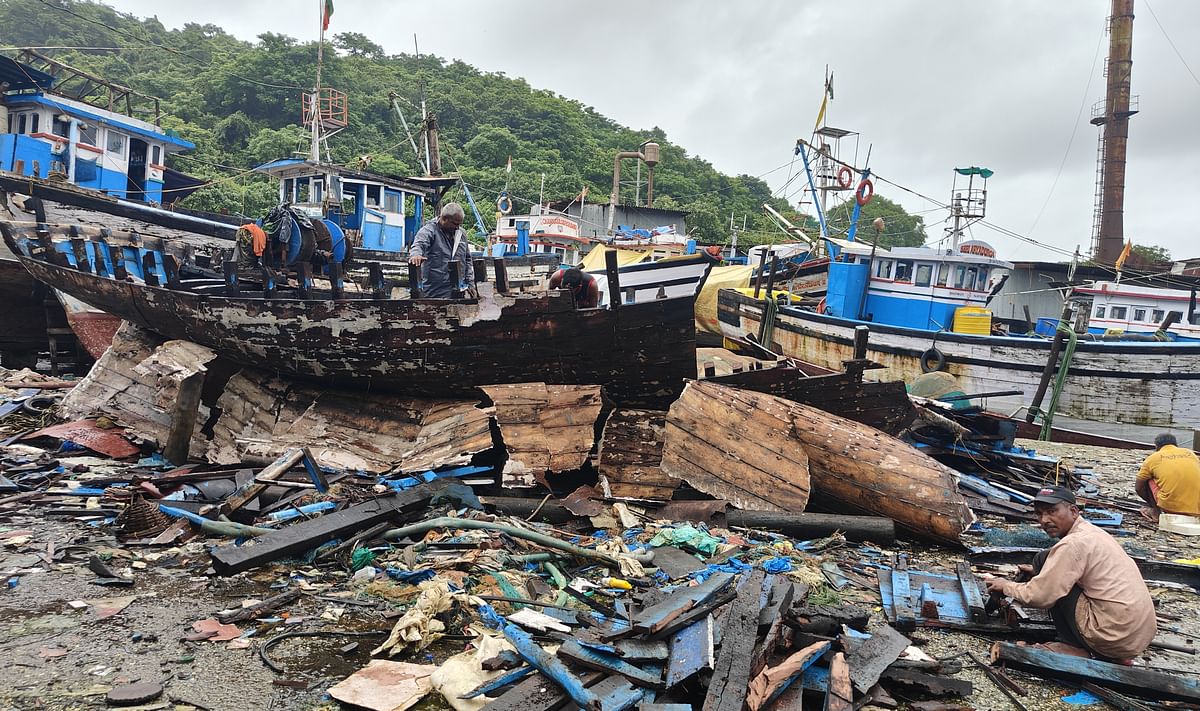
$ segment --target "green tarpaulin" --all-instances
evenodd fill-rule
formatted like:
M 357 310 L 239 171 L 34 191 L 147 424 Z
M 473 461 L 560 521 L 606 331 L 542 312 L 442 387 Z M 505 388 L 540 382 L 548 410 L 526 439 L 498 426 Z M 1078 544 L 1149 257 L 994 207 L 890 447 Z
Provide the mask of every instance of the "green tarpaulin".
M 966 176 L 975 175 L 979 175 L 985 179 L 989 178 L 995 173 L 991 169 L 973 166 L 969 168 L 955 168 L 955 170 L 958 174 Z

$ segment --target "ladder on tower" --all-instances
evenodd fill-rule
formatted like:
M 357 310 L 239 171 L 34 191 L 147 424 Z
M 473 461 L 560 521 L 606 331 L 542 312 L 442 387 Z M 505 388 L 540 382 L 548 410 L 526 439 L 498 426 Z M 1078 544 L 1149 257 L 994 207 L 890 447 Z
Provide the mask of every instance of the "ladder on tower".
M 1101 224 L 1103 212 L 1103 200 L 1104 188 L 1103 184 L 1105 153 L 1105 138 L 1103 128 L 1100 129 L 1099 134 L 1097 152 L 1097 162 L 1094 195 L 1094 209 L 1092 233 L 1092 256 L 1099 252 L 1099 241 Z

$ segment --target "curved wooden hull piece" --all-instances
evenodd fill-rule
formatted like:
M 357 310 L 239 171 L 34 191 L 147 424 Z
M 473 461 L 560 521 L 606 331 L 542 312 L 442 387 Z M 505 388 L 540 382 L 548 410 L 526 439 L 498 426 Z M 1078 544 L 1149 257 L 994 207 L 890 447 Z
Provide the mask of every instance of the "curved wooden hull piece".
M 873 428 L 806 405 L 704 381 L 690 383 L 669 414 L 662 468 L 675 477 L 670 461 L 671 429 L 677 409 L 706 416 L 702 437 L 742 441 L 741 448 L 756 447 L 767 453 L 783 451 L 781 437 L 806 456 L 812 501 L 839 513 L 876 515 L 891 518 L 899 526 L 920 537 L 957 544 L 963 532 L 975 518 L 957 489 L 957 473 L 907 444 Z M 793 500 L 785 487 L 790 485 L 782 469 L 775 472 L 776 481 L 728 468 L 727 484 L 752 489 L 757 498 L 768 502 L 753 508 L 799 511 L 785 503 Z M 766 416 L 783 423 L 775 432 L 751 426 Z M 717 462 L 704 464 L 709 471 L 719 471 Z M 765 464 L 755 463 L 756 468 L 767 469 Z M 701 422 L 694 414 L 690 421 Z
M 423 397 L 478 396 L 478 385 L 539 381 L 551 384 L 599 384 L 621 405 L 665 408 L 695 373 L 694 298 L 663 299 L 614 309 L 575 310 L 569 292 L 487 296 L 474 300 L 292 299 L 216 295 L 179 289 L 146 286 L 21 256 L 22 265 L 37 279 L 99 309 L 171 338 L 198 342 L 235 362 L 333 386 L 377 389 Z M 10 226 L 0 223 L 9 238 Z
M 1011 413 L 1030 404 L 1049 355 L 1050 339 L 938 333 L 844 319 L 790 307 L 778 308 L 770 346 L 775 352 L 822 367 L 836 369 L 853 356 L 854 327 L 865 324 L 871 329 L 866 356 L 885 368 L 867 372 L 870 378 L 911 381 L 921 374 L 921 353 L 934 346 L 945 356 L 947 372 L 957 377 L 963 392 L 976 393 L 1018 390 L 1023 395 L 988 398 L 988 408 Z M 1058 413 L 1087 420 L 1194 429 L 1200 426 L 1200 342 L 1078 342 L 1058 405 Z M 759 333 L 763 302 L 725 289 L 718 294 L 718 317 L 724 336 L 736 338 Z
M 741 509 L 784 512 L 802 512 L 808 503 L 810 462 L 804 448 L 791 431 L 796 404 L 762 393 L 718 385 L 705 381 L 692 381 L 670 407 L 665 424 L 661 468 L 673 478 L 685 481 L 698 490 L 729 502 Z

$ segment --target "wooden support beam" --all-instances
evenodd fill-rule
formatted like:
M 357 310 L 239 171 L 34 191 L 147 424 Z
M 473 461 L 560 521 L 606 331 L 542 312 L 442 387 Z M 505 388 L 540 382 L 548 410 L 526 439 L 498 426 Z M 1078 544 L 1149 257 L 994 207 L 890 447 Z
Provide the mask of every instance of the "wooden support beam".
M 180 289 L 182 286 L 179 276 L 179 264 L 177 258 L 173 255 L 164 252 L 162 257 L 164 273 L 166 277 L 166 287 L 173 289 Z
M 112 266 L 112 276 L 115 280 L 124 281 L 128 278 L 128 272 L 125 263 L 125 258 L 124 251 L 122 247 L 112 245 L 102 240 L 101 245 L 107 250 Z
M 171 424 L 162 453 L 164 458 L 173 464 L 182 465 L 187 462 L 190 444 L 198 416 L 205 375 L 204 371 L 194 373 L 181 381 L 172 412 Z
M 611 249 L 606 251 L 604 255 L 607 280 L 607 285 L 609 300 L 609 309 L 616 310 L 621 306 L 621 295 L 617 254 L 615 250 Z
M 420 299 L 422 296 L 421 290 L 422 266 L 410 263 L 408 266 L 408 278 L 410 297 L 412 299 Z
M 969 564 L 961 560 L 956 567 L 956 571 L 964 598 L 965 606 L 973 622 L 983 623 L 986 619 L 985 605 L 976 579 Z
M 157 264 L 154 253 L 147 251 L 142 254 L 141 260 L 144 282 L 149 286 L 156 287 L 160 285 L 160 282 L 157 271 Z
M 344 298 L 344 292 L 343 269 L 342 264 L 338 262 L 333 262 L 328 265 L 328 274 L 331 286 L 331 298 L 334 300 L 339 300 Z
M 219 546 L 211 552 L 212 567 L 218 575 L 228 576 L 312 549 L 336 538 L 343 538 L 380 523 L 426 507 L 433 496 L 447 486 L 444 480 L 436 480 L 386 497 L 370 500 L 345 510 L 302 521 L 282 529 L 257 537 L 252 544 Z
M 383 274 L 382 265 L 377 262 L 370 262 L 368 266 L 369 282 L 373 299 L 384 299 L 388 296 L 386 286 Z
M 745 574 L 731 608 L 723 623 L 721 646 L 703 705 L 704 711 L 740 711 L 746 698 L 750 677 L 753 650 L 756 645 L 759 613 L 763 606 L 762 587 L 765 574 L 761 569 L 756 569 Z
M 70 237 L 70 245 L 76 261 L 76 269 L 85 272 L 93 272 L 92 266 L 87 253 L 85 240 L 80 237 Z
M 495 258 L 493 261 L 493 267 L 496 292 L 502 294 L 509 292 L 509 283 L 506 265 L 504 258 Z
M 482 283 L 487 281 L 487 277 L 486 260 L 483 258 L 476 258 L 472 260 L 473 274 L 473 281 L 476 283 Z
M 222 506 L 222 512 L 226 514 L 239 509 L 267 489 L 270 484 L 266 483 L 278 479 L 293 467 L 301 462 L 305 455 L 303 450 L 299 448 L 290 448 L 271 464 L 258 473 L 251 481 L 237 490 L 226 499 Z
M 992 647 L 992 664 L 1001 663 L 1046 678 L 1094 683 L 1099 686 L 1145 698 L 1168 701 L 1182 701 L 1194 704 L 1200 703 L 1200 678 L 1179 676 L 1149 669 L 1132 667 L 1051 652 L 1031 647 L 1021 647 L 1011 643 L 997 642 Z
M 225 282 L 225 294 L 228 296 L 237 296 L 240 292 L 237 270 L 238 264 L 236 261 L 224 261 L 222 264 Z

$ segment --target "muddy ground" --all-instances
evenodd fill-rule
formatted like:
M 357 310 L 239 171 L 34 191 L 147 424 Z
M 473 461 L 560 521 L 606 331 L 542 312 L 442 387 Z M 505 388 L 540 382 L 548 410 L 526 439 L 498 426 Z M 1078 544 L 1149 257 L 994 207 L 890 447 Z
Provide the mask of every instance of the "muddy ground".
M 370 596 L 340 578 L 322 575 L 302 562 L 223 579 L 207 576 L 206 541 L 173 548 L 122 548 L 105 528 L 45 517 L 37 508 L 0 516 L 0 570 L 7 582 L 0 595 L 0 664 L 7 672 L 0 679 L 0 709 L 84 709 L 105 707 L 105 693 L 114 686 L 138 680 L 163 683 L 166 692 L 157 701 L 137 708 L 194 708 L 220 710 L 337 708 L 323 690 L 368 663 L 368 652 L 381 637 L 314 637 L 284 642 L 271 652 L 285 672 L 272 673 L 259 657 L 260 642 L 283 632 L 325 630 L 363 632 L 389 629 L 403 603 Z M 194 623 L 248 600 L 269 597 L 288 576 L 299 587 L 314 586 L 306 596 L 280 610 L 280 620 L 238 626 L 251 637 L 236 642 L 186 641 Z M 1130 499 L 1137 466 L 1146 453 L 1037 443 L 1039 451 L 1095 468 L 1103 493 Z M 1127 523 L 1122 543 L 1137 553 L 1167 559 L 1200 557 L 1200 541 Z M 1194 593 L 1152 589 L 1161 612 L 1180 618 L 1176 631 L 1159 630 L 1162 637 L 1200 638 L 1200 598 Z M 914 635 L 932 657 L 943 658 L 971 650 L 986 658 L 991 640 L 953 631 L 920 630 Z M 1011 674 L 1030 691 L 1023 703 L 1028 709 L 1077 709 L 1060 699 L 1074 690 L 1015 672 Z M 964 656 L 961 676 L 974 682 L 975 694 L 968 702 L 976 709 L 1016 709 Z M 1200 658 L 1182 653 L 1153 651 L 1139 662 L 1200 676 Z M 956 551 L 898 544 L 912 555 L 912 567 L 927 569 L 950 565 L 962 558 Z M 96 576 L 86 565 L 90 555 L 102 556 L 111 568 L 134 579 L 132 587 L 106 587 L 93 584 Z M 431 650 L 397 660 L 434 663 L 465 648 L 462 640 L 443 640 Z M 874 625 L 882 622 L 877 591 L 849 588 L 840 593 L 841 601 L 861 604 L 875 611 Z M 120 612 L 99 620 L 103 599 L 136 596 Z M 830 557 L 854 562 L 857 548 L 849 546 Z M 418 708 L 449 708 L 435 693 Z M 344 655 L 339 648 L 358 641 L 358 650 Z

